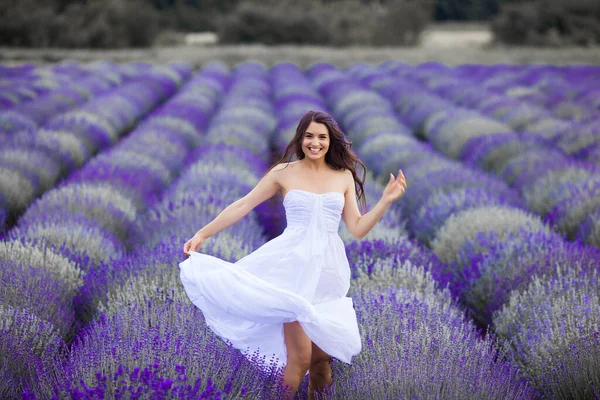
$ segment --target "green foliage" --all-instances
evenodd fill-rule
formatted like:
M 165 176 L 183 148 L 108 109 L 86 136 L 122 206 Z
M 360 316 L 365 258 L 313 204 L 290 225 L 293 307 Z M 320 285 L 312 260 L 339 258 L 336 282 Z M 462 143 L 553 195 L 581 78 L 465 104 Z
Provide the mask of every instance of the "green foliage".
M 330 1 L 310 8 L 318 8 L 322 19 L 332 32 L 332 40 L 331 44 L 335 46 L 354 45 L 369 45 L 377 19 L 382 15 L 383 8 L 375 4 L 366 4 L 360 1 L 349 0 L 345 1 Z
M 235 7 L 237 0 L 233 1 L 206 0 L 202 1 L 196 0 L 155 0 L 157 9 L 159 10 L 161 28 L 165 28 L 171 31 L 186 32 L 193 32 L 216 31 L 218 27 L 217 21 L 224 13 L 231 12 Z
M 15 2 L 0 2 L 0 45 L 7 45 L 29 47 L 46 47 L 53 42 L 60 31 L 60 26 L 52 7 L 46 3 L 40 3 L 34 0 L 23 0 Z
M 159 31 L 159 17 L 157 12 L 141 0 L 123 1 L 113 0 L 109 1 L 95 0 L 84 2 L 44 2 L 37 0 L 21 0 L 17 2 L 0 2 L 0 44 L 4 45 L 30 47 L 91 47 L 95 48 L 140 47 L 151 45 Z
M 293 10 L 286 6 L 295 7 L 291 4 L 284 5 L 280 3 L 268 4 L 260 4 L 247 1 L 240 4 L 236 10 L 222 21 L 218 32 L 220 41 L 224 43 L 257 42 L 270 45 L 283 43 L 306 44 L 328 44 L 331 40 L 330 30 L 309 12 L 301 9 Z
M 486 20 L 498 13 L 499 3 L 502 0 L 437 0 L 436 3 L 434 16 L 436 21 L 453 20 Z
M 364 2 L 357 0 L 308 0 L 303 2 L 266 0 L 259 3 L 250 0 L 246 0 L 230 15 L 219 26 L 219 36 L 222 42 L 228 43 L 245 42 L 258 42 L 266 44 L 281 44 L 286 43 L 342 46 L 349 45 L 415 45 L 418 41 L 419 35 L 430 19 L 431 9 L 421 2 L 406 0 L 389 1 L 385 5 L 374 2 Z
M 430 21 L 431 11 L 431 7 L 424 2 L 400 0 L 392 2 L 385 11 L 384 15 L 378 19 L 378 23 L 374 26 L 372 41 L 372 45 L 417 45 L 421 33 Z
M 151 8 L 143 6 L 143 2 L 133 1 L 124 2 L 95 0 L 86 4 L 74 4 L 68 7 L 61 16 L 63 23 L 63 30 L 56 43 L 62 47 L 82 47 L 105 48 L 142 47 L 151 45 L 159 30 L 158 23 L 158 14 Z
M 600 3 L 596 0 L 572 0 L 568 1 L 556 0 L 537 0 L 539 1 L 513 2 L 503 5 L 500 15 L 493 21 L 492 28 L 497 40 L 504 43 L 516 45 L 530 45 L 553 46 L 578 45 L 582 46 L 600 44 Z
M 350 45 L 416 45 L 421 32 L 432 16 L 436 0 L 307 0 L 300 2 L 288 0 L 107 0 L 21 0 L 12 4 L 0 1 L 0 45 L 29 47 L 106 48 L 146 47 L 154 44 L 161 30 L 172 33 L 181 32 L 217 31 L 223 43 L 307 44 L 341 46 Z

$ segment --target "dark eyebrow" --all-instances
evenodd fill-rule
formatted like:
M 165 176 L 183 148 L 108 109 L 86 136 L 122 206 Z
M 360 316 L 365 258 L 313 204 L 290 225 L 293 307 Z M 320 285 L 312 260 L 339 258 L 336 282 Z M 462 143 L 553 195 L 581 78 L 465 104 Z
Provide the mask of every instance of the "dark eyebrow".
M 305 131 L 305 134 L 313 134 L 314 136 L 314 134 L 308 131 Z M 325 137 L 326 133 L 322 133 L 319 135 L 324 135 Z

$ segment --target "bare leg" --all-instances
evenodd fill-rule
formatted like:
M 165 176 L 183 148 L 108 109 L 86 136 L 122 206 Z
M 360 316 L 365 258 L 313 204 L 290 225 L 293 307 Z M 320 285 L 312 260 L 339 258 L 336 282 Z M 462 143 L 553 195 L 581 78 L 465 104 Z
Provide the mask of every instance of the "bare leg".
M 284 323 L 284 336 L 287 352 L 287 359 L 284 371 L 283 383 L 284 387 L 289 384 L 289 391 L 286 392 L 285 399 L 293 399 L 298 388 L 310 365 L 311 359 L 311 341 L 302 328 L 299 322 L 295 321 L 290 323 Z
M 312 347 L 311 360 L 309 368 L 309 375 L 310 379 L 308 395 L 308 400 L 314 400 L 315 392 L 321 392 L 327 386 L 331 385 L 332 383 L 331 364 L 330 366 L 331 357 L 311 341 Z

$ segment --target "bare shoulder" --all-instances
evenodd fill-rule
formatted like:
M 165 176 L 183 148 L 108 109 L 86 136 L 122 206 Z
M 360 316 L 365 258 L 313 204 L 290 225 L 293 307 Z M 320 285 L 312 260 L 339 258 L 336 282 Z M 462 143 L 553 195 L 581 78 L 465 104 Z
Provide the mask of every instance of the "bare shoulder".
M 280 187 L 284 187 L 289 179 L 290 175 L 290 171 L 293 171 L 295 162 L 286 162 L 275 165 L 268 173 L 268 178 L 274 182 Z
M 347 169 L 343 169 L 337 172 L 343 177 L 344 181 L 349 181 L 353 182 L 354 180 L 353 174 L 352 174 L 351 170 Z
M 285 170 L 290 167 L 292 167 L 293 168 L 297 162 L 298 161 L 293 161 L 291 162 L 285 162 L 278 164 L 273 167 L 271 171 L 273 171 L 277 172 Z
M 343 169 L 337 172 L 341 175 L 341 176 L 347 191 L 348 190 L 353 191 L 355 187 L 355 183 L 353 174 L 352 173 L 349 169 Z

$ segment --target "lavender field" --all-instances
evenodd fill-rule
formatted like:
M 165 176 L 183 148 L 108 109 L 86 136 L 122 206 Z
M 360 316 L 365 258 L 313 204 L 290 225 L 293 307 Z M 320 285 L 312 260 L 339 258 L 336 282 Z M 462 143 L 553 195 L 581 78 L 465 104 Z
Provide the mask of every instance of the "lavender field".
M 376 203 L 390 174 L 401 168 L 408 181 L 407 193 L 393 205 L 365 239 L 358 242 L 342 225 L 340 231 L 352 270 L 351 292 L 364 348 L 351 365 L 333 360 L 334 383 L 328 399 L 600 399 L 600 67 L 500 64 L 447 66 L 436 63 L 411 65 L 391 60 L 376 66 L 357 62 L 345 68 L 319 62 L 304 69 L 290 62 L 270 66 L 248 61 L 233 67 L 213 61 L 196 70 L 190 64 L 96 63 L 25 64 L 0 69 L 0 398 L 69 399 L 275 399 L 281 370 L 257 367 L 272 360 L 251 360 L 212 333 L 188 298 L 178 277 L 184 242 L 232 202 L 249 192 L 291 139 L 301 116 L 310 109 L 327 111 L 335 117 L 368 168 L 366 191 L 368 208 Z M 260 205 L 241 221 L 207 240 L 199 251 L 234 262 L 281 233 L 286 224 L 280 195 Z M 297 397 L 307 398 L 306 378 Z

